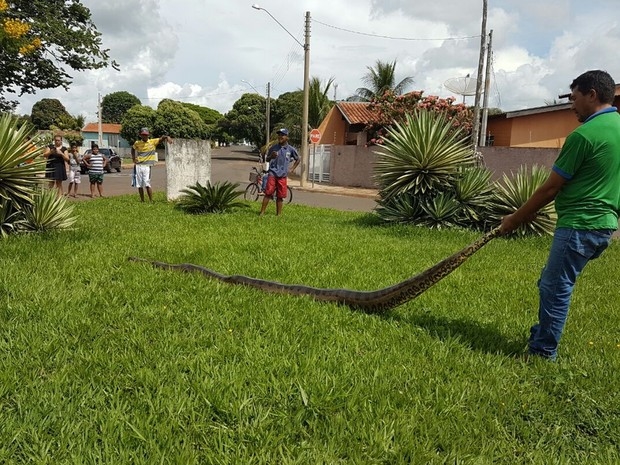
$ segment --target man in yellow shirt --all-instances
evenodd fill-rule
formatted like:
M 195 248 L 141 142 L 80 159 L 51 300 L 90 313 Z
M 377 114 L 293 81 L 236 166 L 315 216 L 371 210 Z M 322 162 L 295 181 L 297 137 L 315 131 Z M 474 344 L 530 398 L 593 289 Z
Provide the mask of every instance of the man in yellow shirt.
M 151 176 L 151 169 L 158 159 L 156 150 L 156 146 L 164 141 L 170 143 L 173 139 L 165 135 L 159 138 L 149 138 L 150 133 L 148 128 L 142 128 L 139 133 L 141 139 L 134 143 L 131 150 L 132 158 L 134 165 L 134 173 L 135 187 L 138 188 L 141 201 L 144 202 L 144 189 L 146 188 L 149 200 L 152 201 L 152 191 L 150 182 Z

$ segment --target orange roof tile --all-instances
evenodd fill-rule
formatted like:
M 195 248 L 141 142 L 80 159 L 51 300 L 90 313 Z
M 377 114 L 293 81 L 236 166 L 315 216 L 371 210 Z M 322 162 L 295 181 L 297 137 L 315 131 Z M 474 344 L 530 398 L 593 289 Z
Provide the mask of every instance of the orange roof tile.
M 121 124 L 111 123 L 102 123 L 102 132 L 109 134 L 120 134 L 120 130 L 122 126 Z M 98 133 L 98 123 L 97 122 L 93 123 L 87 123 L 82 130 L 82 132 Z
M 368 122 L 377 118 L 376 113 L 368 109 L 368 103 L 364 102 L 338 102 L 336 105 L 349 124 L 367 124 Z

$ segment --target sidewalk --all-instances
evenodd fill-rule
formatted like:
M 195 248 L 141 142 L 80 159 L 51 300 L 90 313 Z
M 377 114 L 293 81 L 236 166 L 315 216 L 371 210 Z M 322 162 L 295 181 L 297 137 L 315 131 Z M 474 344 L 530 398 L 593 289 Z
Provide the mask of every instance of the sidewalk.
M 301 187 L 299 178 L 288 177 L 288 185 L 297 190 L 308 192 L 319 192 L 328 194 L 341 195 L 356 197 L 376 199 L 378 198 L 378 189 L 371 189 L 352 187 L 335 186 L 322 183 L 307 181 L 304 187 Z

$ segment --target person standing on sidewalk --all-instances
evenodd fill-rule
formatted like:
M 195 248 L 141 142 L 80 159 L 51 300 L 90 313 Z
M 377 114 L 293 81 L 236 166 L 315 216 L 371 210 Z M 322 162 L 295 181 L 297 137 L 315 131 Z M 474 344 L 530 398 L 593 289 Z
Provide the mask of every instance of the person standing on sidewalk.
M 620 209 L 620 116 L 613 104 L 616 86 L 612 77 L 604 71 L 594 70 L 583 73 L 570 84 L 572 108 L 582 125 L 568 135 L 548 178 L 517 211 L 503 218 L 500 231 L 505 234 L 512 232 L 523 223 L 532 220 L 540 209 L 554 199 L 558 218 L 548 260 L 542 272 L 539 282 L 539 300 L 538 323 L 531 327 L 529 342 L 529 354 L 553 360 L 557 357 L 557 350 L 567 317 L 571 295 L 577 278 L 588 262 L 599 257 L 608 246 L 613 233 L 617 228 Z
M 69 161 L 69 157 L 67 152 L 67 148 L 62 145 L 62 135 L 55 135 L 53 144 L 48 146 L 43 155 L 47 160 L 45 177 L 49 180 L 49 184 L 50 188 L 56 188 L 59 197 L 63 197 L 63 181 L 67 180 L 67 172 L 66 165 Z
M 144 190 L 146 189 L 149 201 L 152 201 L 151 174 L 151 169 L 158 159 L 156 150 L 156 146 L 163 142 L 171 143 L 172 139 L 165 135 L 159 138 L 149 138 L 150 133 L 147 127 L 141 129 L 139 133 L 140 139 L 133 144 L 131 151 L 132 158 L 134 165 L 134 179 L 135 185 L 138 189 L 141 201 L 144 202 Z
M 69 164 L 70 168 L 68 174 L 68 179 L 69 183 L 68 188 L 67 195 L 75 198 L 77 196 L 79 184 L 81 183 L 81 179 L 80 164 L 82 159 L 79 153 L 79 149 L 76 143 L 71 143 L 69 154 Z
M 108 159 L 100 153 L 98 144 L 92 144 L 90 153 L 86 154 L 83 159 L 86 167 L 88 168 L 88 173 L 90 184 L 90 197 L 95 198 L 95 187 L 96 187 L 100 197 L 103 197 L 103 187 L 102 187 L 104 175 L 104 170 L 108 163 Z
M 300 160 L 299 154 L 293 147 L 288 144 L 288 130 L 284 128 L 277 131 L 278 139 L 278 143 L 269 148 L 264 160 L 269 162 L 269 169 L 267 175 L 267 180 L 260 212 L 261 217 L 264 214 L 271 198 L 275 192 L 276 198 L 276 215 L 280 215 L 282 211 L 283 200 L 287 195 L 287 180 L 289 169 L 290 161 L 294 159 L 294 163 L 290 171 L 294 171 L 298 165 Z

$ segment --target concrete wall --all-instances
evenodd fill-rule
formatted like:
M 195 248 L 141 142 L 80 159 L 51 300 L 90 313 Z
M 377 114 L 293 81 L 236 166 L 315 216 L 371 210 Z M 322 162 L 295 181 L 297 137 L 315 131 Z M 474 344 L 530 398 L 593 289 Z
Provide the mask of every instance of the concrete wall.
M 377 147 L 370 147 L 351 145 L 337 145 L 332 147 L 330 166 L 330 183 L 334 185 L 343 186 L 367 188 L 375 188 L 377 187 L 373 180 L 374 164 L 376 157 L 373 150 Z
M 173 200 L 181 196 L 180 191 L 198 182 L 202 185 L 206 185 L 211 179 L 211 145 L 209 140 L 200 140 L 174 139 L 173 143 L 169 144 L 167 148 L 166 164 L 167 178 L 167 196 L 168 200 Z
M 332 146 L 332 152 L 330 164 L 330 184 L 338 186 L 348 187 L 377 188 L 377 185 L 373 182 L 374 164 L 376 157 L 375 150 L 379 149 L 376 145 L 371 147 L 347 145 Z M 485 164 L 493 173 L 492 179 L 501 179 L 504 173 L 510 175 L 511 172 L 515 173 L 522 165 L 531 166 L 535 164 L 551 168 L 559 152 L 559 149 L 539 148 L 481 147 Z
M 483 155 L 485 165 L 493 174 L 492 179 L 501 179 L 504 173 L 510 175 L 511 172 L 516 173 L 521 165 L 531 166 L 535 164 L 546 167 L 550 169 L 558 155 L 560 149 L 546 148 L 521 148 L 499 147 L 481 147 L 479 148 Z

